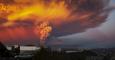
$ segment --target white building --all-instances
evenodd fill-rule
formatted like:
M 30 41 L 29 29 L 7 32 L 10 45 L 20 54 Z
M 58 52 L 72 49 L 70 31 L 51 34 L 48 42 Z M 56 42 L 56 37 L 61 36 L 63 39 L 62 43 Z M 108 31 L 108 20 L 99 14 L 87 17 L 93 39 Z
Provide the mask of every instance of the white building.
M 41 47 L 31 46 L 20 46 L 20 51 L 33 51 L 41 49 L 39 48 Z M 10 50 L 13 48 L 11 46 L 7 46 L 7 49 Z

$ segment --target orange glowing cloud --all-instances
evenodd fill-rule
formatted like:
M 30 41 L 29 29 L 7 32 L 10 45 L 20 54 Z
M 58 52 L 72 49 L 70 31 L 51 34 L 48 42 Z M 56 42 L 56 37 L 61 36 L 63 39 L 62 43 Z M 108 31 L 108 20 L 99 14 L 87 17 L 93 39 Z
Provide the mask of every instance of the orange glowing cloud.
M 51 29 L 54 36 L 61 36 L 76 33 L 82 32 L 89 28 L 93 28 L 98 26 L 105 21 L 106 21 L 107 16 L 108 16 L 111 9 L 108 11 L 107 5 L 109 0 L 76 0 L 10 0 L 12 1 L 6 0 L 0 0 L 0 25 L 0 29 L 3 30 L 5 28 L 12 29 L 14 28 L 14 31 L 16 28 L 16 32 L 18 33 L 12 33 L 15 32 L 15 31 L 12 32 L 8 30 L 8 33 L 10 33 L 11 37 L 18 34 L 23 38 L 22 36 L 28 36 L 28 34 L 23 32 L 26 32 L 26 30 L 25 28 L 30 27 L 32 31 L 37 28 L 40 28 L 40 26 L 38 26 L 43 23 L 40 22 L 47 22 L 51 25 L 48 25 L 48 29 L 50 29 L 46 32 L 50 32 Z M 40 31 L 42 32 L 44 32 L 44 29 Z M 34 32 L 27 32 L 30 33 L 34 33 Z M 40 24 L 37 26 L 36 25 L 36 24 Z M 5 27 L 4 28 L 1 28 L 1 27 Z M 42 33 L 44 35 L 46 34 Z M 43 36 L 41 34 L 39 35 Z M 47 30 L 46 28 L 45 30 Z M 15 37 L 17 37 L 16 35 Z M 19 28 L 20 27 L 22 28 Z M 49 28 L 50 27 L 52 28 Z M 24 28 L 24 31 L 23 29 Z
M 0 15 L 1 13 L 0 17 L 2 17 L 7 18 L 8 22 L 4 23 L 3 26 L 11 26 L 15 24 L 14 22 L 16 21 L 20 21 L 18 20 L 23 21 L 29 19 L 31 19 L 38 22 L 38 21 L 51 20 L 49 21 L 53 20 L 57 20 L 58 19 L 63 20 L 68 19 L 66 18 L 70 15 L 70 11 L 67 7 L 67 5 L 65 1 L 63 1 L 63 0 L 57 3 L 57 0 L 53 0 L 46 2 L 48 1 L 40 0 L 32 0 L 34 1 L 26 0 L 22 1 L 24 0 L 14 0 L 15 2 L 16 3 L 8 4 L 9 5 L 0 4 L 0 8 L 1 6 L 0 11 L 1 12 Z
M 33 15 L 37 16 L 42 19 L 46 18 L 52 20 L 50 19 L 62 18 L 66 18 L 68 16 L 69 12 L 66 8 L 64 4 L 65 3 L 60 2 L 62 3 L 57 4 L 54 2 L 53 2 L 48 6 L 41 4 L 30 6 L 20 10 L 20 11 L 15 12 L 17 13 L 13 13 L 9 15 L 8 16 L 8 20 L 15 20 L 27 17 L 29 16 L 30 17 L 29 15 Z

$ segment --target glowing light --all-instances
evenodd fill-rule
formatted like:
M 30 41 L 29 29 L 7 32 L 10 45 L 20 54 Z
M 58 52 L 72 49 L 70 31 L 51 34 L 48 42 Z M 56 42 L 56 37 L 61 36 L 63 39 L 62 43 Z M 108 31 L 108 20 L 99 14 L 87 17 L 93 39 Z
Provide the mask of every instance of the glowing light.
M 25 8 L 20 10 L 15 13 L 13 13 L 9 15 L 8 16 L 8 20 L 13 21 L 14 20 L 15 22 L 15 20 L 23 18 L 28 17 L 31 15 L 33 15 L 38 16 L 38 17 L 43 19 L 46 18 L 50 20 L 53 19 L 60 18 L 64 18 L 68 16 L 69 12 L 66 7 L 64 3 L 65 2 L 55 3 L 57 2 L 52 2 L 47 6 L 48 5 L 44 5 L 44 3 L 39 3 L 36 5 L 34 5 L 26 7 Z
M 44 41 L 46 40 L 49 35 L 50 37 L 50 32 L 52 31 L 52 27 L 50 26 L 48 22 L 44 22 L 38 26 L 37 24 L 34 31 L 35 31 L 35 35 L 36 33 L 37 35 L 40 39 L 40 44 L 43 45 L 44 45 Z

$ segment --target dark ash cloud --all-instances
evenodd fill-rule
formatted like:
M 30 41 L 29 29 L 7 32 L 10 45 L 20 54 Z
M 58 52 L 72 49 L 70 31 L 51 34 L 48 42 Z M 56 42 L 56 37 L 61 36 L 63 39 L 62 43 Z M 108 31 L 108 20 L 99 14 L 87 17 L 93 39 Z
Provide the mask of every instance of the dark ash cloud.
M 53 27 L 52 35 L 54 36 L 58 36 L 56 37 L 60 36 L 69 35 L 71 34 L 84 32 L 87 29 L 97 27 L 101 25 L 101 24 L 105 22 L 109 14 L 114 8 L 109 8 L 108 5 L 110 0 L 70 0 L 72 1 L 68 0 L 64 0 L 63 1 L 65 1 L 68 9 L 69 10 L 71 11 L 70 17 L 69 15 L 68 18 L 75 17 L 71 19 L 66 20 L 68 21 L 63 21 L 59 20 L 62 22 L 58 25 L 54 25 L 56 24 L 54 22 L 50 22 L 52 27 Z M 35 27 L 34 25 L 35 21 L 34 20 L 30 20 L 20 21 L 16 20 L 18 21 L 14 21 L 13 28 L 19 28 L 17 27 L 22 26 L 23 28 L 28 27 Z M 13 0 L 1 0 L 0 3 L 15 3 L 15 1 Z M 0 18 L 0 25 L 3 29 L 3 23 L 5 23 L 8 21 Z M 50 3 L 51 0 L 47 0 L 47 1 L 44 0 L 45 2 Z M 62 1 L 62 0 L 57 0 L 57 3 L 61 1 Z
M 72 11 L 71 16 L 75 16 L 77 18 L 75 18 L 70 22 L 66 22 L 62 24 L 57 28 L 58 27 L 53 26 L 54 30 L 52 34 L 52 35 L 59 36 L 69 35 L 71 34 L 84 32 L 86 29 L 93 28 L 100 26 L 101 24 L 105 22 L 109 14 L 112 10 L 114 10 L 113 6 L 112 8 L 110 8 L 108 7 L 109 1 L 110 0 L 72 0 L 69 4 L 69 8 L 71 8 L 70 10 Z

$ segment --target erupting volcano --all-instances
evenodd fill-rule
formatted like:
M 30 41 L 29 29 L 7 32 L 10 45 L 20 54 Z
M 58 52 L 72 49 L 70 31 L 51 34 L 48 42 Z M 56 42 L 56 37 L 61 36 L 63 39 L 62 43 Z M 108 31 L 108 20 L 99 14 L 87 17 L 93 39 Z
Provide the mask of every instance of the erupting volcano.
M 44 44 L 45 38 L 46 40 L 48 36 L 49 38 L 50 33 L 54 36 L 56 37 L 68 35 L 76 33 L 79 33 L 85 31 L 86 29 L 93 28 L 98 26 L 102 23 L 105 22 L 107 17 L 108 17 L 109 13 L 111 10 L 108 6 L 108 4 L 109 0 L 0 0 L 0 40 L 5 40 L 5 41 L 13 39 L 16 40 L 16 39 L 18 40 L 21 36 L 21 39 L 28 39 L 32 37 L 36 38 L 35 37 L 37 36 L 41 43 L 41 45 Z M 2 36 L 3 35 L 5 36 Z M 7 37 L 9 38 L 6 38 Z
M 40 40 L 40 46 L 44 47 L 45 40 L 47 39 L 50 34 L 51 30 L 52 32 L 52 27 L 50 26 L 48 22 L 43 22 L 43 23 L 38 26 L 39 25 L 36 25 L 35 30 L 35 32 L 38 36 Z

